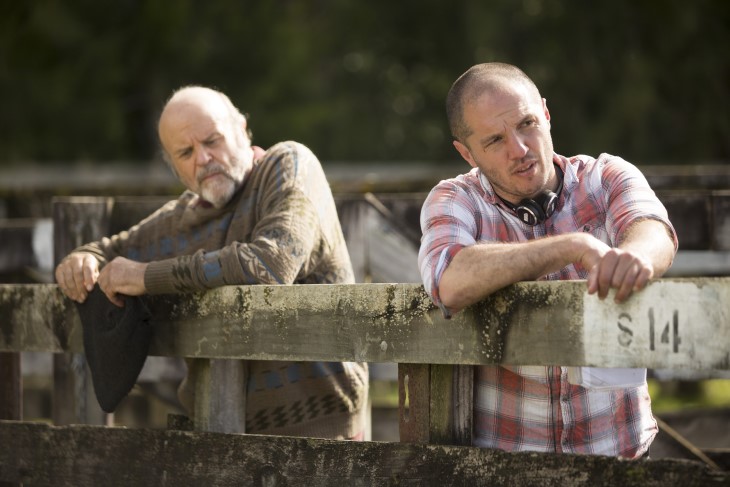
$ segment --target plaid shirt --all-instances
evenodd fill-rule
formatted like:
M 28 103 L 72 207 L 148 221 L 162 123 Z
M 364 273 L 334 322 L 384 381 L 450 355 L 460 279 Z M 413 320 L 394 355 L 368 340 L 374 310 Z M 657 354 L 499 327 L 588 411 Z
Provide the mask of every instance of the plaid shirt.
M 676 235 L 665 210 L 637 167 L 617 157 L 603 153 L 598 159 L 580 155 L 569 159 L 555 154 L 553 161 L 563 170 L 564 180 L 556 211 L 546 222 L 532 227 L 525 224 L 496 196 L 489 182 L 477 169 L 438 184 L 430 193 L 423 206 L 421 214 L 422 242 L 419 254 L 419 264 L 425 288 L 447 318 L 451 315 L 439 299 L 438 285 L 443 272 L 460 249 L 477 243 L 500 242 L 523 242 L 542 237 L 579 231 L 587 232 L 614 248 L 629 226 L 639 218 L 653 218 L 664 222 L 671 231 L 677 249 Z M 657 432 L 656 422 L 652 416 L 647 384 L 635 388 L 604 391 L 590 390 L 568 383 L 568 367 L 522 366 L 477 366 L 474 413 L 474 443 L 478 446 L 514 451 L 542 451 L 610 455 L 636 459 L 645 453 Z M 544 276 L 545 280 L 586 279 L 587 271 L 578 265 L 571 264 L 557 272 Z

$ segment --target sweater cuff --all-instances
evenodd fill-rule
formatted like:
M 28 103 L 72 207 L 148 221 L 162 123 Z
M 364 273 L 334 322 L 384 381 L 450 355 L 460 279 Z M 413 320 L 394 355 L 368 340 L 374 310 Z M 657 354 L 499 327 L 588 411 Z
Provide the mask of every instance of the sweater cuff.
M 174 259 L 166 259 L 166 260 L 150 262 L 147 266 L 144 276 L 144 283 L 147 294 L 169 294 L 179 292 L 174 286 L 171 278 Z

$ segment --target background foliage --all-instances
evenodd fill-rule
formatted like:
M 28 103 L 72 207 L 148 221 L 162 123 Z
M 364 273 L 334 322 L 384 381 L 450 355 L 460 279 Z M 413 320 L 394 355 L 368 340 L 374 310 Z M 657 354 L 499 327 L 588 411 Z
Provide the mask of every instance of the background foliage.
M 498 60 L 520 65 L 537 83 L 551 110 L 556 150 L 563 154 L 613 152 L 638 163 L 725 163 L 730 160 L 730 5 L 726 0 L 616 0 L 600 2 L 561 0 L 412 0 L 355 2 L 350 0 L 194 1 L 117 0 L 113 2 L 33 0 L 17 2 L 2 1 L 0 34 L 0 162 L 148 160 L 156 156 L 155 122 L 160 108 L 174 87 L 194 83 L 217 87 L 229 94 L 236 104 L 251 115 L 255 141 L 264 147 L 285 138 L 308 143 L 325 161 L 435 161 L 455 159 L 442 106 L 451 82 L 474 63 Z

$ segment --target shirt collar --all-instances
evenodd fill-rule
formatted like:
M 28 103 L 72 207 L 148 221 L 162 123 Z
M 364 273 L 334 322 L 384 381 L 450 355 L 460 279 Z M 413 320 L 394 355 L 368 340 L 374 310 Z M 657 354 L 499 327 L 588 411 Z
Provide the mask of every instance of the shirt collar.
M 569 159 L 554 152 L 553 157 L 553 163 L 559 166 L 563 173 L 563 187 L 561 193 L 569 192 L 577 182 L 577 175 L 574 168 L 570 163 Z M 491 184 L 487 178 L 477 167 L 472 170 L 478 178 L 483 191 L 485 201 L 491 204 L 503 204 L 500 198 L 498 198 Z

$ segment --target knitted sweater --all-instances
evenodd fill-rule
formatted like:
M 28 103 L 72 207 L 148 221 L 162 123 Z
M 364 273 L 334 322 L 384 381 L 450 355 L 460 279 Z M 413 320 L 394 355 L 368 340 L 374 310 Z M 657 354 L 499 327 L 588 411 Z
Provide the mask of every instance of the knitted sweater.
M 262 284 L 354 283 L 354 276 L 331 191 L 319 161 L 309 149 L 297 142 L 282 142 L 269 149 L 263 157 L 256 161 L 243 186 L 224 208 L 218 209 L 202 203 L 196 194 L 186 190 L 177 200 L 171 201 L 129 230 L 75 250 L 94 253 L 102 265 L 118 256 L 149 263 L 144 277 L 147 293 L 153 294 L 201 291 L 225 285 Z M 331 438 L 351 438 L 363 433 L 368 390 L 367 365 L 363 363 L 248 361 L 246 430 L 250 433 L 296 435 Z

